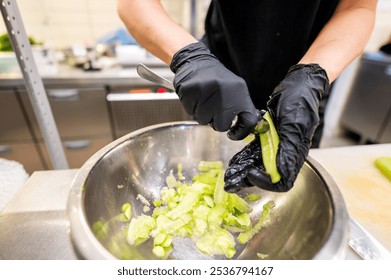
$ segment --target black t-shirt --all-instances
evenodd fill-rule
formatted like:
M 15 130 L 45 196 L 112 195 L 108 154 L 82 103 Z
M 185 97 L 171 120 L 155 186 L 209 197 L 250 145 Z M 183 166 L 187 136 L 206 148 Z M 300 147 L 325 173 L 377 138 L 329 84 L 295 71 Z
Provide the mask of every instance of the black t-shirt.
M 382 46 L 381 46 L 379 50 L 384 53 L 388 55 L 391 55 L 391 43 L 388 43 L 386 44 Z
M 265 108 L 266 101 L 276 86 L 285 76 L 290 66 L 298 63 L 322 28 L 334 12 L 339 0 L 216 0 L 212 0 L 205 22 L 205 35 L 203 40 L 224 65 L 232 71 L 246 80 L 253 100 L 257 108 Z

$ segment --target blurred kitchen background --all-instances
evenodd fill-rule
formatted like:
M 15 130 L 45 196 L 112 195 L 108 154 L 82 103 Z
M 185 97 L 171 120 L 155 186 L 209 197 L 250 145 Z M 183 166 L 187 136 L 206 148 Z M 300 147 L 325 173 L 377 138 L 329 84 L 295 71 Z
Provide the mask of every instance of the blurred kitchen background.
M 166 65 L 142 49 L 125 30 L 117 14 L 115 0 L 17 0 L 26 32 L 31 39 L 35 58 L 45 87 L 70 168 L 78 168 L 99 149 L 116 139 L 139 128 L 158 123 L 190 119 L 183 110 L 174 93 L 139 78 L 135 70 L 136 63 L 143 62 L 167 78 L 171 78 L 172 74 Z M 379 0 L 376 26 L 363 55 L 351 64 L 335 83 L 326 113 L 326 122 L 321 147 L 326 147 L 391 142 L 391 55 L 379 52 L 379 48 L 391 39 L 391 0 Z M 28 173 L 52 168 L 52 164 L 26 91 L 17 62 L 13 53 L 5 49 L 0 52 L 0 158 L 21 162 Z M 174 20 L 199 38 L 203 33 L 203 22 L 210 0 L 162 0 L 163 5 Z M 0 30 L 3 40 L 7 32 L 4 21 L 0 21 Z

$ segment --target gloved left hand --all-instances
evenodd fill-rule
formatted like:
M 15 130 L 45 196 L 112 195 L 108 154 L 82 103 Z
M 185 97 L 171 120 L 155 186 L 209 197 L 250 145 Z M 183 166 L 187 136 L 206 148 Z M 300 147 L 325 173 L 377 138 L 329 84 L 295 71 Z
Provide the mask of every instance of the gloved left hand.
M 313 135 L 319 123 L 319 116 L 318 112 L 319 104 L 323 94 L 329 90 L 329 81 L 325 70 L 316 64 L 299 64 L 291 67 L 283 81 L 275 88 L 267 105 L 268 110 L 272 117 L 280 138 L 280 142 L 276 160 L 277 168 L 281 176 L 281 180 L 277 183 L 273 184 L 270 179 L 270 176 L 266 173 L 261 160 L 261 152 L 259 139 L 257 138 L 231 159 L 229 166 L 225 174 L 225 190 L 229 192 L 235 192 L 245 187 L 252 186 L 256 186 L 270 191 L 283 192 L 290 190 L 293 186 L 298 174 L 308 155 Z

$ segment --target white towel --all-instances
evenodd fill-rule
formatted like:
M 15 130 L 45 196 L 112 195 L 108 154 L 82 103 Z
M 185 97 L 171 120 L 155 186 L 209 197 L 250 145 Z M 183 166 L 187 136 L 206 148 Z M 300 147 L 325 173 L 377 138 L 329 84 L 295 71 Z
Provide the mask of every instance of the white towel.
M 28 173 L 24 169 L 23 165 L 16 161 L 8 160 L 0 158 L 0 213 L 4 209 L 6 205 L 12 198 L 21 187 L 22 187 L 29 177 Z

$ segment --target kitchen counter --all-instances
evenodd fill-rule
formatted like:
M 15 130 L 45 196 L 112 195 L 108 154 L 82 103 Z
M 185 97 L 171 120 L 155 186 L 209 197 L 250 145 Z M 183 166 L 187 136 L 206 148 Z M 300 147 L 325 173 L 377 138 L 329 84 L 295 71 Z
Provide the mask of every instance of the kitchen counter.
M 68 220 L 66 214 L 67 197 L 71 183 L 78 169 L 50 171 L 41 171 L 33 173 L 26 183 L 9 203 L 0 215 L 0 259 L 77 259 L 78 257 L 73 248 L 68 236 Z M 343 195 L 350 215 L 354 218 L 370 233 L 387 248 L 391 251 L 391 182 L 374 167 L 373 161 L 378 157 L 387 155 L 391 157 L 391 144 L 382 144 L 380 145 L 354 146 L 337 148 L 315 149 L 310 151 L 310 156 L 321 164 L 335 180 Z M 357 259 L 352 250 L 349 254 L 348 259 Z
M 63 87 L 67 85 L 75 87 L 90 86 L 104 86 L 108 85 L 112 86 L 131 85 L 140 83 L 141 80 L 143 84 L 149 83 L 138 76 L 136 69 L 136 64 L 125 67 L 118 65 L 97 71 L 85 71 L 82 69 L 63 64 L 59 64 L 57 73 L 42 76 L 42 80 L 45 86 L 55 87 L 58 86 Z M 12 73 L 0 73 L 0 89 L 13 89 L 16 87 L 20 87 L 24 88 L 24 81 L 20 72 L 14 72 Z M 154 71 L 167 78 L 172 78 L 173 74 L 167 65 L 162 63 L 160 64 L 147 65 L 154 69 Z
M 341 191 L 345 201 L 349 214 L 354 218 L 370 233 L 391 252 L 391 181 L 386 178 L 374 165 L 375 159 L 382 156 L 391 156 L 391 144 L 378 144 L 376 145 L 365 145 L 311 150 L 310 155 L 322 165 L 333 178 Z

